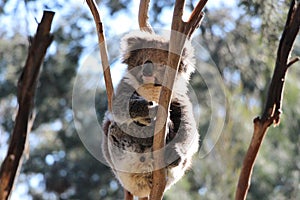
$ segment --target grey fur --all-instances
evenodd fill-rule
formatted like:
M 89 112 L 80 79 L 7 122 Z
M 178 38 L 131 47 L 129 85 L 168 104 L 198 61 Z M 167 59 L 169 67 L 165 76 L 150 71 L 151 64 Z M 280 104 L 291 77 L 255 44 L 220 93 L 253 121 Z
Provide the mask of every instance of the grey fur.
M 152 177 L 153 165 L 152 148 L 155 119 L 157 108 L 157 104 L 148 101 L 137 93 L 137 89 L 143 84 L 143 64 L 147 61 L 153 62 L 153 77 L 155 77 L 155 84 L 163 84 L 163 75 L 166 68 L 168 52 L 168 40 L 160 36 L 143 32 L 136 32 L 126 35 L 123 39 L 121 44 L 123 52 L 123 61 L 128 67 L 127 71 L 117 87 L 113 102 L 113 109 L 112 113 L 107 113 L 103 123 L 104 137 L 102 148 L 105 157 L 110 166 L 124 188 L 136 196 L 145 197 L 149 195 L 152 185 Z M 188 42 L 185 46 L 177 78 L 176 77 L 171 103 L 171 109 L 168 115 L 167 130 L 167 143 L 164 156 L 166 165 L 161 167 L 167 167 L 167 188 L 179 180 L 190 165 L 192 157 L 198 149 L 199 135 L 197 131 L 197 126 L 193 114 L 192 105 L 187 93 L 187 86 L 190 76 L 194 69 L 193 49 Z

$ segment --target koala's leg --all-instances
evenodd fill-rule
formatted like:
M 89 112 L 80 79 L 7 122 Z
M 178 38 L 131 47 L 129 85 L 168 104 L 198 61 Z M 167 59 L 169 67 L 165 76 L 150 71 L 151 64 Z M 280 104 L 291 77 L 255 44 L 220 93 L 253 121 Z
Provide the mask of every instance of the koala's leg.
M 122 81 L 121 81 L 116 91 L 116 93 L 113 98 L 113 104 L 112 108 L 113 120 L 119 124 L 122 124 L 127 123 L 132 121 L 129 112 L 129 104 L 131 97 L 135 91 L 132 87 Z
M 170 109 L 170 118 L 171 122 L 169 126 L 169 132 L 167 136 L 167 142 L 165 152 L 165 161 L 167 165 L 177 166 L 182 162 L 186 162 L 186 159 L 190 159 L 194 153 L 198 150 L 199 137 L 195 120 L 193 115 L 192 106 L 187 96 L 186 98 L 176 101 L 172 101 Z
M 108 165 L 110 165 L 111 168 L 114 169 L 112 160 L 109 152 L 108 143 L 108 138 L 110 125 L 112 124 L 111 118 L 111 114 L 108 112 L 106 112 L 102 127 L 103 131 L 102 139 L 102 143 L 101 148 L 102 146 L 102 152 L 105 159 Z

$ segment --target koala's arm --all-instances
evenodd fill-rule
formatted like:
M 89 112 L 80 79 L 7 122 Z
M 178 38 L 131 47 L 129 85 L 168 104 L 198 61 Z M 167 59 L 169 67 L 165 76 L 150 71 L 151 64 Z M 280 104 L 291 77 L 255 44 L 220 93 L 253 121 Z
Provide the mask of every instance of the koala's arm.
M 154 105 L 136 93 L 135 89 L 123 81 L 121 81 L 119 85 L 115 96 L 113 99 L 113 117 L 116 122 L 120 124 L 127 123 L 132 123 L 130 122 L 135 121 L 139 122 L 144 125 L 148 125 L 151 121 L 151 117 L 149 115 L 149 108 Z
M 187 161 L 186 159 L 190 160 L 193 154 L 197 152 L 199 140 L 199 136 L 195 119 L 194 120 L 192 105 L 190 101 L 188 95 L 182 96 L 175 100 L 171 103 L 170 112 L 170 120 L 171 122 L 169 126 L 169 132 L 167 136 L 167 143 L 165 151 L 165 162 L 169 165 L 177 165 L 181 162 Z
M 103 132 L 104 133 L 102 139 L 102 152 L 105 159 L 111 167 L 113 169 L 114 169 L 113 164 L 111 157 L 109 153 L 108 140 L 109 132 L 111 124 L 113 123 L 111 113 L 107 111 L 105 114 L 102 126 Z

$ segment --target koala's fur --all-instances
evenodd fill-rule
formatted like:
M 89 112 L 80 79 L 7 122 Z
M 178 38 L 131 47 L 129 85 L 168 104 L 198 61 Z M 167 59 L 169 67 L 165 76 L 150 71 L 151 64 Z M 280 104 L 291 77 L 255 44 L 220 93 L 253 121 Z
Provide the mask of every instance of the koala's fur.
M 121 45 L 123 53 L 123 63 L 127 64 L 127 71 L 117 87 L 115 95 L 113 99 L 113 109 L 112 113 L 107 112 L 103 123 L 104 137 L 102 147 L 103 153 L 108 163 L 124 188 L 136 196 L 141 197 L 145 197 L 149 196 L 152 185 L 152 177 L 153 165 L 152 148 L 155 119 L 157 108 L 157 104 L 138 94 L 137 89 L 145 83 L 146 78 L 153 81 L 153 87 L 163 84 L 163 76 L 167 64 L 169 43 L 167 39 L 157 35 L 144 32 L 136 32 L 126 35 L 122 40 Z M 165 159 L 167 171 L 167 188 L 179 180 L 190 165 L 193 154 L 198 150 L 199 135 L 197 131 L 197 126 L 193 114 L 192 104 L 187 94 L 187 86 L 190 76 L 194 69 L 193 49 L 188 41 L 184 48 L 179 69 L 174 85 L 167 125 L 167 133 L 165 153 Z M 150 65 L 151 76 L 145 76 L 143 70 Z

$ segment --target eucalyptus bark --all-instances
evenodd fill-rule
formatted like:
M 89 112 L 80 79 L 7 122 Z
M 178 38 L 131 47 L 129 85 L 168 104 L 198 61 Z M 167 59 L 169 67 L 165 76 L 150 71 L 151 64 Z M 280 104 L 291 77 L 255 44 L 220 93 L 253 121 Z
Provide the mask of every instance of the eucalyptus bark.
M 185 0 L 176 0 L 173 15 L 171 29 L 171 33 L 169 45 L 169 49 L 168 60 L 167 64 L 168 68 L 165 72 L 164 79 L 166 81 L 163 85 L 160 95 L 159 103 L 160 107 L 158 109 L 157 116 L 154 133 L 153 146 L 153 152 L 161 152 L 160 154 L 156 153 L 153 154 L 154 160 L 154 169 L 157 169 L 153 173 L 153 186 L 150 195 L 150 200 L 162 200 L 166 185 L 166 169 L 159 166 L 165 166 L 164 159 L 164 151 L 163 151 L 166 141 L 166 126 L 167 118 L 168 116 L 164 113 L 169 113 L 171 97 L 174 84 L 174 81 L 176 78 L 179 67 L 182 51 L 185 43 L 192 35 L 196 28 L 200 26 L 201 21 L 204 15 L 202 10 L 207 2 L 207 0 L 200 0 L 195 8 L 192 13 L 188 21 L 186 22 L 182 20 L 183 13 L 185 4 Z
M 281 37 L 277 53 L 276 63 L 268 93 L 266 104 L 261 117 L 254 118 L 254 129 L 252 138 L 246 154 L 244 159 L 238 182 L 235 199 L 238 200 L 242 200 L 246 199 L 248 191 L 250 186 L 251 178 L 255 161 L 264 138 L 271 124 L 277 125 L 279 124 L 283 97 L 284 85 L 288 68 L 299 60 L 299 58 L 289 59 L 289 57 L 292 51 L 295 40 L 299 31 L 300 23 L 300 3 L 293 0 L 291 3 L 286 22 L 284 30 Z
M 4 200 L 8 199 L 10 195 L 17 177 L 17 173 L 20 169 L 22 162 L 22 157 L 24 153 L 25 144 L 32 125 L 33 121 L 32 110 L 34 106 L 34 100 L 36 88 L 40 71 L 40 68 L 47 50 L 53 40 L 53 36 L 50 34 L 51 24 L 54 16 L 54 12 L 48 11 L 44 11 L 42 19 L 38 26 L 36 34 L 32 39 L 32 43 L 30 45 L 26 63 L 18 82 L 18 92 L 17 97 L 19 106 L 11 139 L 10 142 L 7 154 L 1 166 L 0 173 L 0 200 Z

